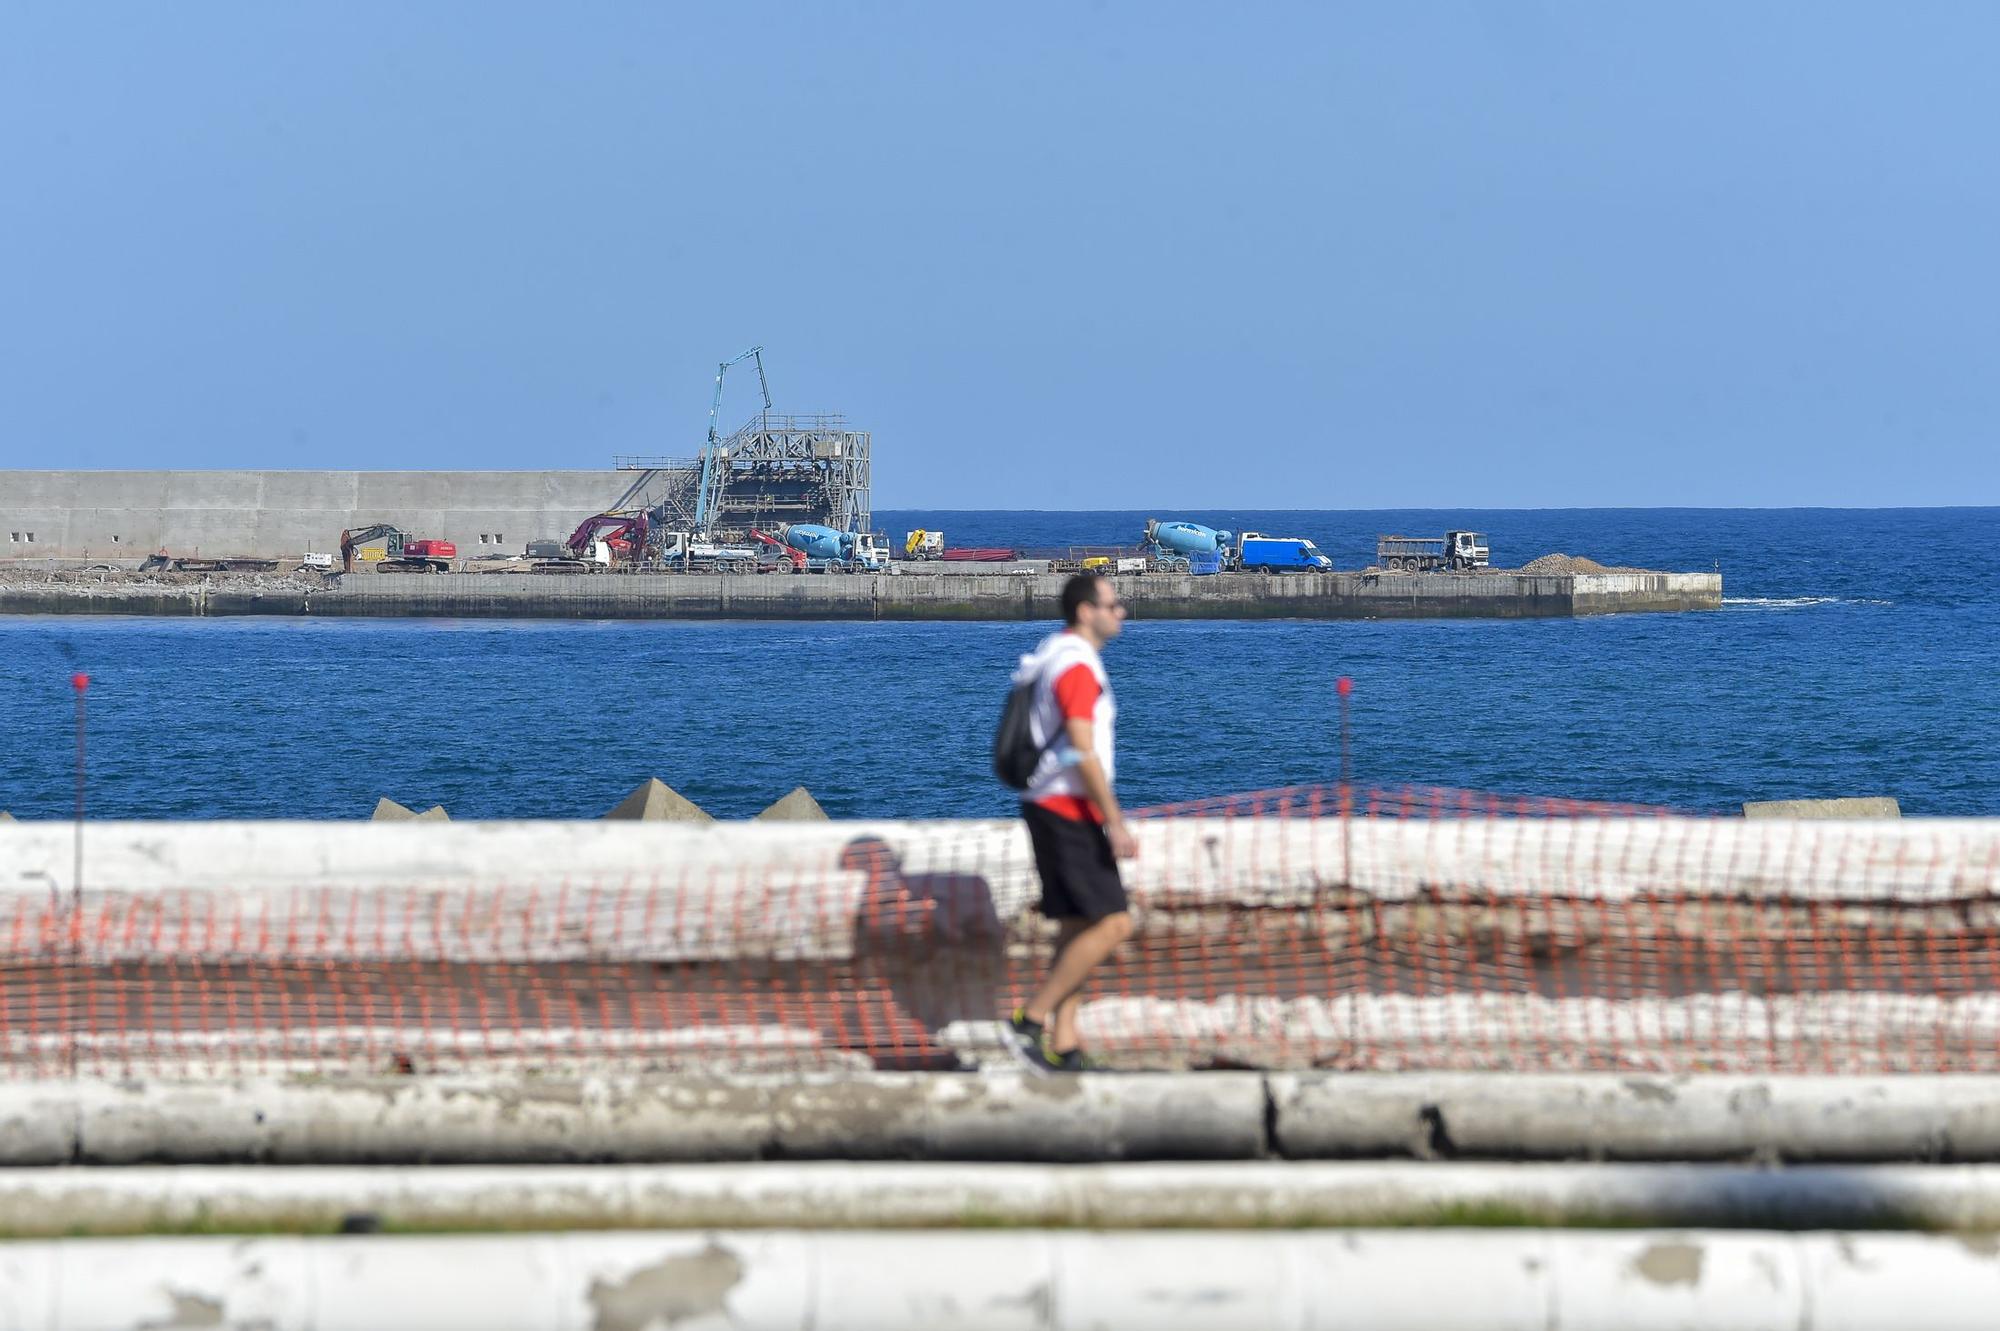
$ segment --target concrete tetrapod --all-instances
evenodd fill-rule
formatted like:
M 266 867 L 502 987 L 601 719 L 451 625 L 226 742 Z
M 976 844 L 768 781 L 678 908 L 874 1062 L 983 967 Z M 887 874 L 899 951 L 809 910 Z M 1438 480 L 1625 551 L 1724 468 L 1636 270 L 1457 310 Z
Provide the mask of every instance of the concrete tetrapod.
M 829 821 L 828 815 L 806 788 L 802 785 L 795 788 L 755 816 L 755 821 Z
M 371 821 L 390 822 L 418 821 L 439 822 L 449 821 L 449 815 L 441 805 L 435 805 L 421 813 L 386 797 L 380 797 L 371 815 Z
M 709 814 L 656 777 L 650 777 L 604 815 L 607 820 L 658 822 L 681 822 L 706 823 L 714 821 Z
M 1742 809 L 1744 817 L 1753 819 L 1900 818 L 1900 805 L 1894 797 L 1843 797 L 1839 798 L 1743 802 Z
M 1303 1331 L 1337 1325 L 1362 1331 L 1648 1331 L 1701 1327 L 1818 1331 L 1989 1328 L 2000 1287 L 2000 1258 L 1992 1244 L 1910 1234 L 1363 1230 L 1313 1234 L 1001 1232 L 937 1234 L 711 1230 L 454 1237 L 160 1238 L 9 1244 L 0 1271 L 0 1330 L 252 1325 L 271 1331 L 366 1331 L 417 1325 L 436 1331 L 636 1331 L 715 1326 L 740 1331 L 916 1331 L 1038 1328 L 1042 1331 Z

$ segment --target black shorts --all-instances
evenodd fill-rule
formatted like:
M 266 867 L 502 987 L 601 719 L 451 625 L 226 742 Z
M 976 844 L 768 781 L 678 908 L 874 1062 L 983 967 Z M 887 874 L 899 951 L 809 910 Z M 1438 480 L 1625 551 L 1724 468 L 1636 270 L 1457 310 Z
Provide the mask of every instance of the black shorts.
M 1066 818 L 1025 800 L 1020 807 L 1028 830 L 1041 883 L 1040 913 L 1051 918 L 1082 918 L 1094 921 L 1128 909 L 1128 901 L 1109 840 L 1101 824 Z

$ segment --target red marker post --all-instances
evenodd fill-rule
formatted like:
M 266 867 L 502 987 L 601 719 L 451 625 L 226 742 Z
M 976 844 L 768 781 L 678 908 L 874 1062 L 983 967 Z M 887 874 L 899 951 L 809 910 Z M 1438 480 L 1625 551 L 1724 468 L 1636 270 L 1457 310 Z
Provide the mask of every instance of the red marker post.
M 71 911 L 69 926 L 72 965 L 80 965 L 82 956 L 83 821 L 85 812 L 86 694 L 91 681 L 88 673 L 76 672 L 69 678 L 75 697 L 75 725 L 76 729 L 74 850 Z M 73 1076 L 78 1068 L 78 1036 L 73 1032 L 68 1049 L 69 1070 Z
M 84 812 L 86 696 L 91 677 L 85 673 L 79 672 L 72 675 L 70 682 L 75 694 L 76 753 L 75 758 L 75 818 L 81 822 Z
M 1339 699 L 1341 742 L 1341 780 L 1344 792 L 1351 780 L 1350 719 L 1349 711 L 1350 699 L 1353 689 L 1353 681 L 1349 676 L 1338 677 L 1336 688 Z
M 70 866 L 70 898 L 80 918 L 84 907 L 84 693 L 90 692 L 90 676 L 79 669 L 70 678 L 70 687 L 76 690 L 76 863 Z
M 1352 800 L 1349 701 L 1354 688 L 1351 677 L 1340 676 L 1336 683 L 1340 714 L 1341 774 L 1340 794 L 1343 840 L 1343 879 L 1352 886 Z

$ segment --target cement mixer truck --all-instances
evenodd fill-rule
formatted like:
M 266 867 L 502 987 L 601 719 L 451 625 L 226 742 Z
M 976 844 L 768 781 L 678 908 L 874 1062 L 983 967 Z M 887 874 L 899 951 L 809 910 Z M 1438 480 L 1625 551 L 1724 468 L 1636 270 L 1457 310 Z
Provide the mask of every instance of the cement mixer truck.
M 1233 534 L 1192 522 L 1148 519 L 1141 540 L 1141 549 L 1153 559 L 1156 567 L 1169 572 L 1215 573 L 1220 571 L 1233 553 Z
M 872 533 L 842 532 L 822 524 L 777 524 L 768 533 L 788 547 L 805 555 L 813 567 L 824 569 L 880 571 L 887 564 L 886 555 Z
M 1215 573 L 1227 569 L 1254 572 L 1323 572 L 1332 570 L 1332 561 L 1307 538 L 1271 536 L 1256 532 L 1233 533 L 1190 522 L 1162 522 L 1154 518 L 1147 523 L 1141 545 L 1160 570 L 1198 574 Z

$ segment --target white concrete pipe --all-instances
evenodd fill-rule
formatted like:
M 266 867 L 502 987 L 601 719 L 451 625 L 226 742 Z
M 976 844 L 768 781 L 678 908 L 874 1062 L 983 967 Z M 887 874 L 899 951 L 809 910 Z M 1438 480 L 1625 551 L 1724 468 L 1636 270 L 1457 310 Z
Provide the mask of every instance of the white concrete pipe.
M 1040 1078 L 1006 1075 L 871 1074 L 823 1076 L 600 1078 L 384 1078 L 320 1083 L 271 1079 L 208 1083 L 103 1082 L 0 1084 L 0 1126 L 21 1125 L 18 1140 L 0 1133 L 0 1163 L 488 1163 L 753 1160 L 764 1158 L 911 1158 L 1079 1161 L 1137 1158 L 1250 1159 L 1266 1152 L 1266 1097 L 1261 1076 L 1234 1074 Z M 63 1128 L 74 1134 L 64 1152 Z
M 183 1163 L 338 1164 L 644 1162 L 838 1158 L 1074 1161 L 1420 1156 L 1549 1159 L 1844 1161 L 2000 1160 L 2000 1078 L 1979 1076 L 1813 1077 L 1442 1074 L 1146 1074 L 1034 1079 L 1014 1074 L 863 1074 L 250 1078 L 206 1082 L 78 1080 L 0 1083 L 0 1165 Z
M 1356 1231 L 1336 1234 L 824 1233 L 720 1231 L 437 1238 L 332 1238 L 68 1240 L 0 1246 L 0 1331 L 125 1331 L 169 1327 L 257 1327 L 265 1331 L 365 1331 L 418 1326 L 434 1331 L 893 1331 L 1057 1331 L 1064 1328 L 1148 1331 L 1656 1331 L 1727 1327 L 1740 1331 L 1951 1331 L 1990 1328 L 2000 1293 L 2000 1262 L 1994 1243 L 1922 1236 L 1661 1231 L 1605 1233 Z
M 1809 1166 L 1775 1169 L 1706 1165 L 1579 1165 L 1355 1161 L 1351 1162 L 1206 1162 L 1076 1166 L 841 1162 L 690 1165 L 443 1167 L 138 1167 L 111 1169 L 0 1169 L 0 1235 L 12 1238 L 187 1233 L 339 1232 L 356 1226 L 401 1233 L 675 1228 L 946 1229 L 965 1227 L 1129 1229 L 1449 1225 L 1473 1218 L 1485 1225 L 2000 1231 L 2000 1166 Z
M 1988 1076 L 1805 1076 L 1438 1073 L 1377 1074 L 1273 1073 L 1265 1077 L 1272 1099 L 1274 1152 L 1293 1158 L 1403 1154 L 1544 1159 L 1871 1161 L 1926 1159 L 2000 1160 L 2000 1078 Z

